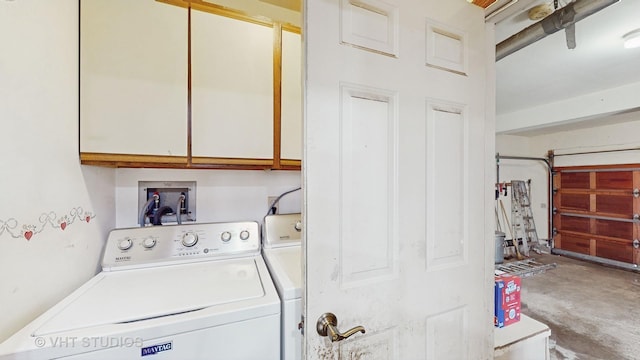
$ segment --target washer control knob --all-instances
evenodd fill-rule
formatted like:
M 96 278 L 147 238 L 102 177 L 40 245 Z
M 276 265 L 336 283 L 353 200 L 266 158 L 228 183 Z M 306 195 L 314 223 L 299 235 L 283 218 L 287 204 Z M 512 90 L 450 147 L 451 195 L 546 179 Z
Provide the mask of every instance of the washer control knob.
M 245 230 L 244 230 L 240 232 L 240 236 L 239 234 L 241 240 L 246 240 L 248 239 L 250 235 L 249 231 Z
M 147 237 L 149 238 L 144 239 L 142 243 L 143 247 L 148 249 L 153 248 L 156 244 L 156 239 L 152 237 Z
M 231 239 L 231 233 L 228 231 L 226 231 L 221 234 L 221 240 L 224 242 L 229 242 Z
M 127 250 L 131 248 L 133 244 L 133 242 L 131 238 L 127 237 L 125 238 L 120 240 L 117 245 L 120 250 Z
M 198 241 L 198 235 L 190 231 L 185 233 L 182 237 L 182 244 L 187 247 L 191 247 L 195 245 Z
M 302 224 L 300 220 L 297 220 L 294 226 L 294 229 L 299 232 L 302 230 Z

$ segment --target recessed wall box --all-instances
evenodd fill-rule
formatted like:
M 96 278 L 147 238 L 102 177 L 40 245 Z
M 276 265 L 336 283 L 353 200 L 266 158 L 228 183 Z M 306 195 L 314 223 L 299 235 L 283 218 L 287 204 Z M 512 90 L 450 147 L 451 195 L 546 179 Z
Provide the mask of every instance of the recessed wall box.
M 145 205 L 148 204 L 144 215 L 138 218 L 138 225 L 151 224 L 158 225 L 168 223 L 177 223 L 177 215 L 179 212 L 181 222 L 196 222 L 196 181 L 139 181 L 138 210 L 137 214 L 141 214 Z M 158 199 L 154 201 L 154 194 L 158 194 Z M 145 224 L 140 224 L 142 219 Z M 184 199 L 181 199 L 181 195 L 184 195 Z

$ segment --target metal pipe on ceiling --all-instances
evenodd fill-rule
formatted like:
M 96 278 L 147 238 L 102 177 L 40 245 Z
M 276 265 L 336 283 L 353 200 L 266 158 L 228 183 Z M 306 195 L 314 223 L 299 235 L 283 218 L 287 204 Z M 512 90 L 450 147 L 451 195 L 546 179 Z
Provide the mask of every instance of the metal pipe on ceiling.
M 560 30 L 567 28 L 585 18 L 621 0 L 576 0 L 536 23 L 515 34 L 496 45 L 496 61 L 497 61 L 543 38 Z

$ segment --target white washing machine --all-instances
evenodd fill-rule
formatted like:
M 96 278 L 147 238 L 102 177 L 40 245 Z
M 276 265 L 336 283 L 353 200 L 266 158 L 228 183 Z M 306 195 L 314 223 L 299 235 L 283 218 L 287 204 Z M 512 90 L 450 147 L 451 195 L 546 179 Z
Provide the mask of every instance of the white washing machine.
M 60 302 L 0 345 L 0 359 L 204 359 L 275 360 L 280 358 L 280 300 L 260 252 L 261 248 L 259 226 L 257 222 L 235 222 L 146 227 L 112 230 L 106 243 L 101 272 Z
M 302 231 L 301 214 L 279 214 L 266 216 L 264 220 L 263 255 L 268 266 L 282 302 L 281 340 L 282 360 L 298 360 L 302 358 L 302 347 L 303 343 L 302 334 L 297 325 L 301 322 L 302 310 L 302 280 L 301 247 Z

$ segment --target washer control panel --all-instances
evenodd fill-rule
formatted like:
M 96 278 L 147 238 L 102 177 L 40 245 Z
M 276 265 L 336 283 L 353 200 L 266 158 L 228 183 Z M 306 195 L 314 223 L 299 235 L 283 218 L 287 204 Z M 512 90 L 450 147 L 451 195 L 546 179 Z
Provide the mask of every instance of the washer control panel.
M 264 219 L 264 247 L 274 247 L 294 245 L 299 245 L 302 241 L 302 218 L 301 213 L 295 213 L 291 214 L 281 214 L 267 215 Z
M 108 237 L 102 263 L 103 270 L 107 271 L 112 270 L 154 266 L 165 264 L 213 260 L 256 255 L 260 253 L 260 230 L 257 222 L 229 222 L 227 223 L 210 223 L 179 225 L 150 226 L 112 230 Z

